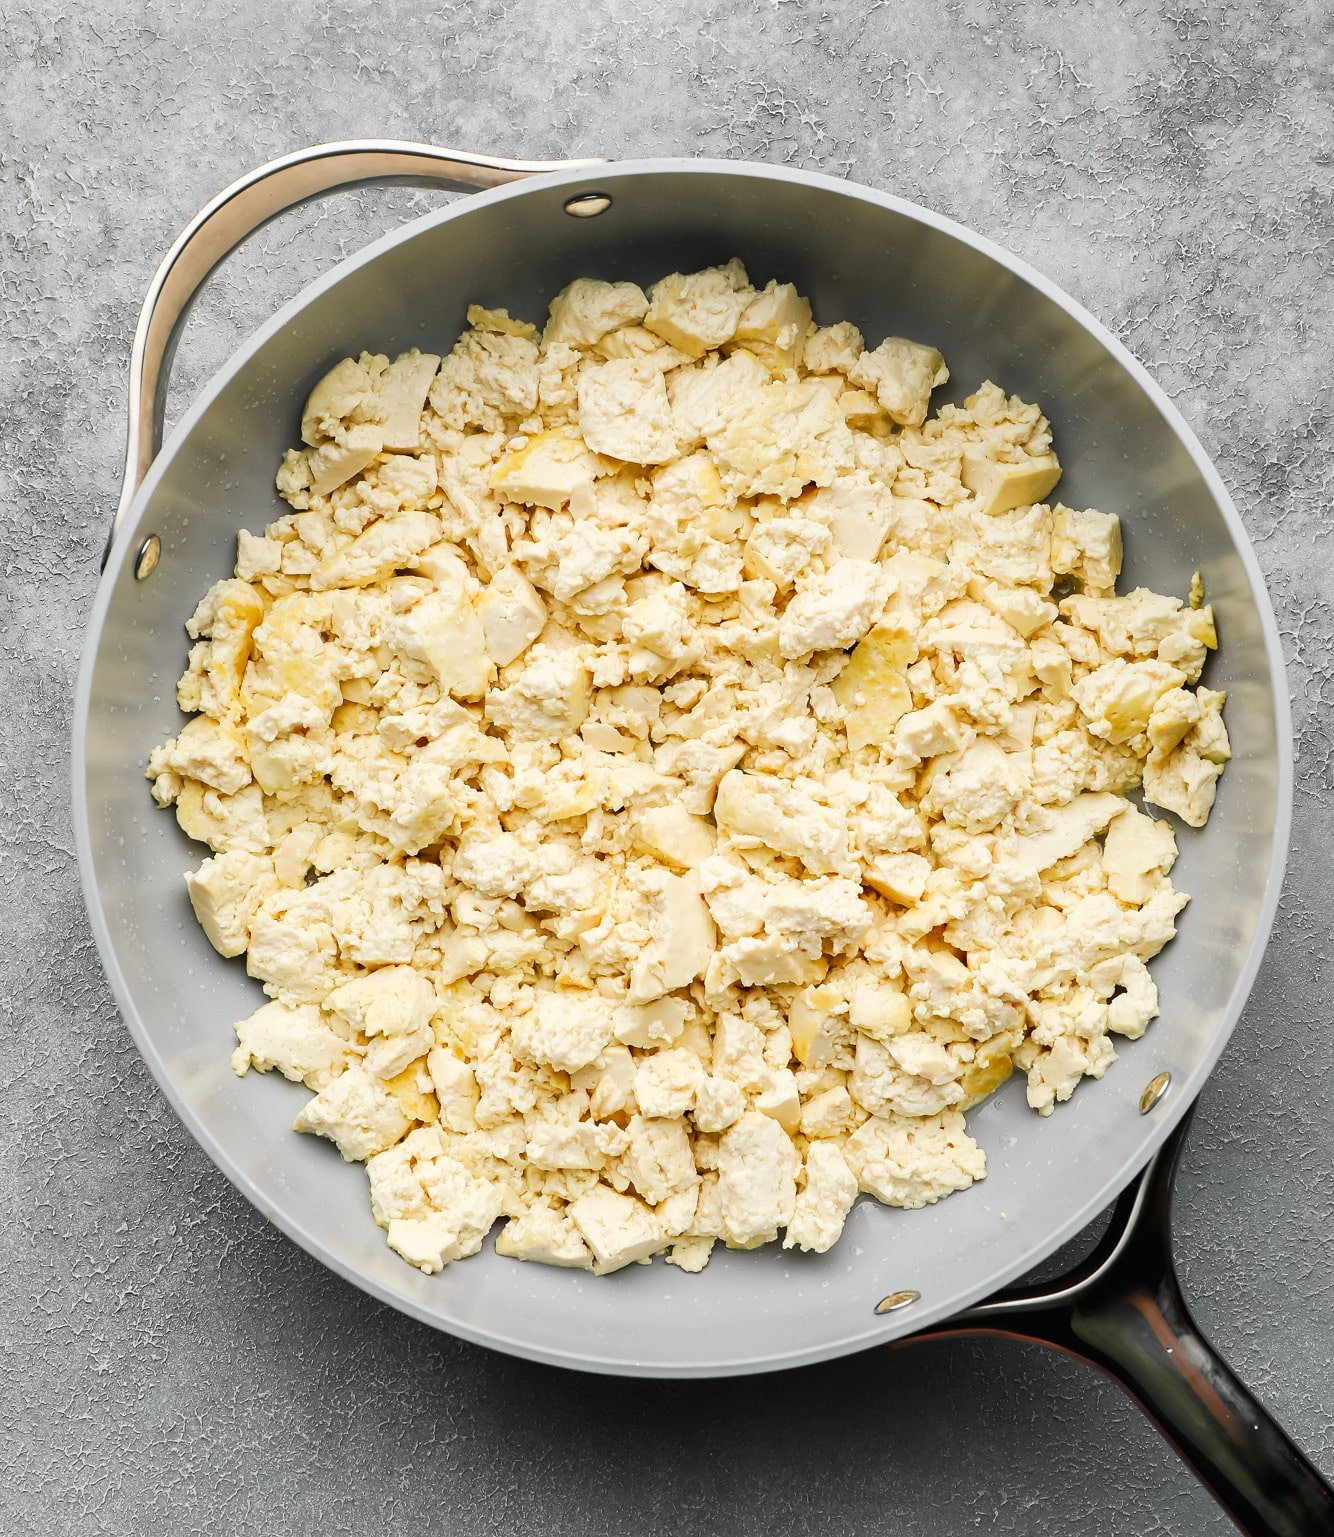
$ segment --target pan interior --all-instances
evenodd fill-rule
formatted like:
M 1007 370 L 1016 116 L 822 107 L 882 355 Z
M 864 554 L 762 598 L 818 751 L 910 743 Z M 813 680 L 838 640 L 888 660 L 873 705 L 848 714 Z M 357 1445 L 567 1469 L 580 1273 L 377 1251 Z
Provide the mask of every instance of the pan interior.
M 1043 283 L 958 230 L 895 201 L 823 178 L 731 164 L 654 162 L 608 168 L 587 184 L 568 175 L 456 204 L 381 242 L 314 285 L 247 345 L 208 387 L 159 460 L 117 545 L 98 597 L 80 688 L 75 797 L 86 891 L 104 961 L 135 1038 L 191 1131 L 257 1206 L 333 1267 L 392 1304 L 452 1332 L 529 1356 L 623 1373 L 700 1374 L 758 1370 L 826 1357 L 911 1331 L 978 1299 L 1061 1243 L 1140 1167 L 1196 1091 L 1242 1006 L 1268 930 L 1285 843 L 1291 763 L 1273 620 L 1237 518 L 1193 437 L 1125 354 Z M 1142 1041 L 1119 1046 L 1120 1062 L 1047 1120 L 1031 1114 L 1015 1081 L 968 1118 L 990 1161 L 987 1181 L 928 1210 L 906 1214 L 863 1201 L 829 1255 L 718 1252 L 698 1278 L 657 1263 L 601 1279 L 482 1255 L 427 1278 L 394 1257 L 370 1217 L 363 1170 L 343 1164 L 330 1144 L 289 1130 L 304 1094 L 274 1075 L 237 1080 L 229 1070 L 230 1026 L 262 998 L 240 962 L 222 962 L 193 921 L 181 877 L 202 855 L 150 801 L 142 767 L 150 747 L 179 728 L 173 686 L 186 661 L 185 619 L 206 587 L 231 571 L 238 528 L 257 529 L 280 513 L 272 478 L 310 386 L 334 360 L 364 350 L 449 349 L 474 301 L 540 321 L 552 296 L 575 275 L 651 280 L 740 255 L 755 282 L 790 280 L 811 297 L 819 323 L 851 318 L 873 343 L 892 333 L 939 345 L 953 370 L 946 398 L 961 398 L 987 377 L 1041 404 L 1053 421 L 1065 502 L 1120 513 L 1128 550 L 1123 583 L 1184 594 L 1197 568 L 1218 611 L 1221 646 L 1204 681 L 1229 692 L 1227 718 L 1235 751 L 1207 831 L 1181 830 L 1176 883 L 1196 897 L 1155 966 L 1163 1013 Z M 133 553 L 150 530 L 162 538 L 162 559 L 150 581 L 133 580 Z M 610 194 L 611 206 L 596 218 L 570 218 L 563 203 L 585 189 Z M 1145 1083 L 1169 1069 L 1174 1092 L 1147 1118 L 1137 1103 Z M 914 1306 L 876 1318 L 874 1302 L 905 1288 L 922 1294 Z

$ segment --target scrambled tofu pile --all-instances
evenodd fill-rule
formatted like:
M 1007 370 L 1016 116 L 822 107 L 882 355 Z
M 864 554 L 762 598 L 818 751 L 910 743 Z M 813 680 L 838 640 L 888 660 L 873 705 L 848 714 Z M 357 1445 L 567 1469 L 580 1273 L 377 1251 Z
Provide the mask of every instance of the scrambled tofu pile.
M 1127 791 L 1200 827 L 1229 753 L 1220 693 L 1196 685 L 1216 632 L 1209 607 L 1140 589 L 1118 596 L 1119 520 L 1050 500 L 1061 473 L 1042 412 L 990 384 L 930 415 L 929 396 L 949 375 L 938 350 L 897 337 L 870 348 L 849 322 L 820 328 L 790 283 L 755 289 L 737 261 L 639 286 L 578 279 L 553 300 L 545 329 L 478 307 L 451 353 L 347 358 L 316 385 L 276 481 L 292 512 L 239 541 L 235 571 L 199 603 L 178 703 L 192 719 L 150 759 L 154 798 L 214 852 L 186 881 L 197 918 L 222 956 L 244 956 L 271 1000 L 236 1025 L 235 1071 L 276 1069 L 314 1091 L 294 1122 L 367 1166 L 372 1212 L 400 1256 L 429 1273 L 476 1251 L 499 1220 L 498 1253 L 604 1273 L 660 1253 L 688 1272 L 704 1267 L 714 1244 L 829 1249 L 859 1192 L 916 1209 L 985 1176 L 962 1113 L 1019 1068 L 1040 1114 L 1114 1061 L 1113 1037 L 1138 1037 L 1158 1010 L 1147 962 L 1174 935 L 1173 826 L 1131 804 Z

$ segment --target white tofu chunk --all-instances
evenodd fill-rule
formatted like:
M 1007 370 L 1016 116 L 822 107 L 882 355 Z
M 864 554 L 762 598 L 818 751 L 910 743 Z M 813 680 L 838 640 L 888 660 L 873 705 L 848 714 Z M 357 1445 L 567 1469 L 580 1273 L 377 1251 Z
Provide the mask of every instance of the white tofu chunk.
M 659 280 L 649 291 L 649 306 L 642 322 L 646 328 L 691 357 L 697 357 L 732 340 L 742 316 L 756 295 L 739 260 L 734 259 L 726 265 L 688 274 L 674 273 Z
M 784 1248 L 798 1248 L 808 1252 L 826 1253 L 841 1236 L 846 1218 L 858 1194 L 858 1184 L 838 1146 L 829 1140 L 810 1144 L 806 1155 L 804 1184 L 796 1199 L 792 1218 L 788 1224 L 783 1243 Z
M 293 1124 L 295 1130 L 323 1136 L 333 1141 L 346 1161 L 359 1161 L 385 1150 L 403 1138 L 411 1124 L 395 1096 L 360 1064 L 354 1064 L 324 1087 L 300 1111 Z
M 949 380 L 949 372 L 941 353 L 934 348 L 897 337 L 889 337 L 873 351 L 862 353 L 847 371 L 848 378 L 874 395 L 891 420 L 905 426 L 920 426 L 925 419 L 932 390 Z
M 861 1188 L 887 1205 L 913 1209 L 928 1205 L 985 1177 L 986 1157 L 965 1129 L 963 1115 L 948 1109 L 935 1115 L 916 1118 L 894 1115 L 887 1118 L 871 1117 L 849 1138 L 844 1148 L 845 1159 Z
M 517 567 L 509 565 L 497 572 L 475 600 L 475 607 L 481 623 L 485 651 L 495 666 L 502 667 L 517 659 L 539 636 L 547 621 L 546 607 L 537 591 Z
M 543 336 L 544 345 L 549 349 L 555 344 L 561 343 L 580 348 L 591 348 L 610 332 L 625 326 L 635 325 L 644 318 L 648 308 L 648 301 L 642 289 L 630 282 L 611 282 L 580 277 L 559 292 L 550 304 L 548 321 Z
M 441 361 L 440 356 L 413 349 L 395 359 L 380 376 L 376 393 L 381 415 L 384 449 L 404 451 L 415 450 L 419 444 L 420 420 L 429 388 Z
M 747 1248 L 775 1240 L 778 1231 L 792 1220 L 796 1199 L 796 1176 L 801 1162 L 789 1136 L 777 1121 L 758 1111 L 748 1111 L 722 1135 L 718 1156 L 718 1195 L 725 1238 L 732 1247 Z
M 515 1018 L 511 1027 L 511 1038 L 515 1052 L 524 1059 L 571 1073 L 594 1062 L 613 1039 L 616 1017 L 608 1000 L 593 990 L 542 988 L 534 992 L 531 1010 Z
M 500 459 L 490 478 L 491 487 L 503 500 L 555 509 L 570 506 L 578 516 L 592 510 L 594 481 L 609 468 L 586 447 L 578 435 L 565 427 L 532 433 L 520 446 L 512 448 Z
M 325 1022 L 319 1007 L 309 1004 L 289 1004 L 272 1000 L 234 1026 L 239 1043 L 231 1058 L 232 1070 L 242 1077 L 251 1066 L 263 1073 L 276 1068 L 288 1079 L 303 1082 L 316 1092 L 351 1063 L 356 1054 L 354 1046 Z
M 569 1214 L 594 1256 L 596 1273 L 604 1275 L 651 1256 L 661 1247 L 663 1240 L 656 1214 L 640 1200 L 617 1192 L 603 1184 L 599 1184 L 570 1203 Z
M 997 460 L 981 449 L 966 449 L 962 456 L 961 481 L 976 497 L 977 511 L 992 516 L 1044 502 L 1061 477 L 1061 467 L 1054 453 L 1030 455 L 1017 462 Z
M 638 464 L 662 464 L 678 455 L 670 405 L 662 373 L 649 362 L 632 360 L 615 360 L 583 368 L 578 381 L 579 425 L 585 443 L 598 454 Z
M 688 877 L 674 875 L 660 869 L 647 872 L 642 882 L 651 926 L 651 939 L 631 968 L 629 996 L 632 1002 L 645 1003 L 686 986 L 702 975 L 714 951 L 716 937 L 711 917 L 695 883 Z
M 249 942 L 250 931 L 262 902 L 277 884 L 270 859 L 235 849 L 205 860 L 198 870 L 187 875 L 186 882 L 189 898 L 197 919 L 213 947 L 223 956 L 236 956 L 245 951 Z
M 497 1236 L 495 1247 L 497 1255 L 567 1268 L 591 1270 L 594 1262 L 592 1252 L 584 1241 L 578 1227 L 568 1213 L 544 1204 L 535 1204 L 508 1222 Z

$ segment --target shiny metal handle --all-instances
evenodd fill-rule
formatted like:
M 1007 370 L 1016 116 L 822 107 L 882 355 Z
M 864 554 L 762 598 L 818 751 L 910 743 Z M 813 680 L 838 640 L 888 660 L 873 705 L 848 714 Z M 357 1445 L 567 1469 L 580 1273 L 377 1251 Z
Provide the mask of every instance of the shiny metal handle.
M 983 1334 L 1041 1343 L 1099 1367 L 1137 1402 L 1240 1529 L 1253 1537 L 1327 1537 L 1334 1532 L 1334 1491 L 1271 1415 L 1236 1376 L 1195 1325 L 1179 1287 L 1171 1252 L 1170 1223 L 1173 1178 L 1191 1117 L 1189 1113 L 1140 1178 L 1119 1200 L 1109 1228 L 1094 1251 L 1069 1274 L 1031 1287 L 1020 1286 L 907 1340 Z
M 160 448 L 169 368 L 183 320 L 196 293 L 217 263 L 250 234 L 281 212 L 333 190 L 366 181 L 439 186 L 465 191 L 488 189 L 544 172 L 600 165 L 600 160 L 527 161 L 478 155 L 416 143 L 387 140 L 351 140 L 317 145 L 280 157 L 246 174 L 207 203 L 178 236 L 154 274 L 141 310 L 131 349 L 127 445 L 122 489 L 107 545 L 108 551 L 127 509 Z

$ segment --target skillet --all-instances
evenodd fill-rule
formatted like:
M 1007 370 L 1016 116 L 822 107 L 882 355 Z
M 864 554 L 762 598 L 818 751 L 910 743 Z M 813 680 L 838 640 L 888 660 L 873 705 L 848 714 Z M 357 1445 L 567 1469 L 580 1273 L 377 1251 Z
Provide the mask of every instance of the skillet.
M 250 173 L 214 199 L 183 232 L 154 276 L 133 343 L 125 482 L 89 624 L 76 699 L 73 795 L 81 880 L 103 963 L 134 1040 L 173 1106 L 212 1159 L 261 1211 L 331 1268 L 397 1309 L 469 1340 L 556 1365 L 629 1375 L 702 1377 L 786 1368 L 896 1341 L 978 1331 L 1037 1339 L 1095 1362 L 1137 1398 L 1246 1531 L 1287 1534 L 1334 1531 L 1334 1494 L 1195 1329 L 1173 1276 L 1169 1230 L 1171 1177 L 1191 1107 L 1246 1002 L 1273 919 L 1287 846 L 1292 788 L 1291 732 L 1277 626 L 1239 516 L 1194 434 L 1140 365 L 1086 312 L 1026 264 L 957 224 L 889 195 L 814 173 L 722 161 L 520 162 L 387 141 L 356 141 L 301 150 Z M 1205 681 L 1226 691 L 1234 754 L 1207 831 L 1179 830 L 1178 885 L 1197 895 L 1155 967 L 1163 1014 L 1142 1040 L 1119 1047 L 1121 1063 L 1047 1120 L 1032 1115 L 1014 1081 L 970 1114 L 970 1129 L 990 1155 L 986 1182 L 922 1212 L 858 1205 L 840 1244 L 826 1256 L 721 1252 L 698 1278 L 655 1264 L 601 1279 L 481 1256 L 428 1278 L 392 1256 L 370 1216 L 362 1177 L 323 1142 L 290 1134 L 295 1100 L 277 1074 L 240 1083 L 228 1068 L 225 1025 L 255 1007 L 255 983 L 219 960 L 190 916 L 181 875 L 199 856 L 174 821 L 153 811 L 142 769 L 150 747 L 179 728 L 173 685 L 184 661 L 183 624 L 202 591 L 232 569 L 236 533 L 277 514 L 272 477 L 312 383 L 345 354 L 449 346 L 474 300 L 535 319 L 576 275 L 650 281 L 738 255 L 756 282 L 794 280 L 822 321 L 849 317 L 870 337 L 896 333 L 928 340 L 948 357 L 960 399 L 987 376 L 1044 406 L 1055 422 L 1064 500 L 1120 513 L 1127 543 L 1125 581 L 1183 593 L 1199 568 L 1218 615 L 1221 643 Z M 328 190 L 373 178 L 477 192 L 380 240 L 313 283 L 238 350 L 161 445 L 167 371 L 184 314 L 211 267 L 248 233 L 282 210 Z M 1116 1201 L 1111 1225 L 1092 1256 L 1061 1280 L 1016 1290 L 1011 1285 Z

